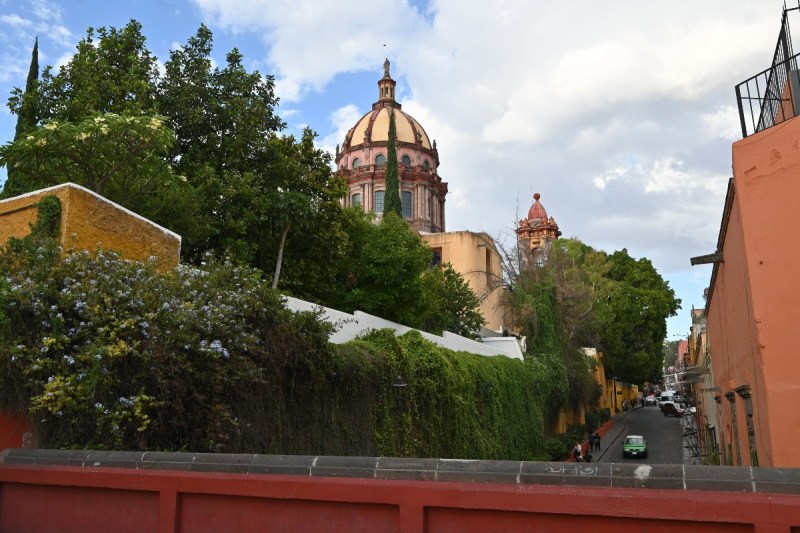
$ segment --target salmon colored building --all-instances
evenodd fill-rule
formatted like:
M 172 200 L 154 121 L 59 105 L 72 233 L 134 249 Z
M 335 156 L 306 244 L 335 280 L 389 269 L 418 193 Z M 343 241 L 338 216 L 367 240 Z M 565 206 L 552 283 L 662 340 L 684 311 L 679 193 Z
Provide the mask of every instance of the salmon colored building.
M 798 57 L 783 53 L 791 49 L 787 15 L 798 8 L 784 9 L 783 25 L 772 67 L 736 87 L 744 139 L 732 144 L 733 177 L 729 180 L 716 252 L 693 259 L 692 264 L 714 263 L 707 299 L 706 314 L 714 382 L 711 388 L 719 387 L 714 402 L 703 407 L 716 410 L 724 464 L 773 467 L 800 467 L 800 411 L 797 400 L 800 389 L 800 358 L 797 354 L 797 330 L 800 323 L 800 249 L 796 237 L 800 222 L 800 117 L 800 79 L 798 75 Z

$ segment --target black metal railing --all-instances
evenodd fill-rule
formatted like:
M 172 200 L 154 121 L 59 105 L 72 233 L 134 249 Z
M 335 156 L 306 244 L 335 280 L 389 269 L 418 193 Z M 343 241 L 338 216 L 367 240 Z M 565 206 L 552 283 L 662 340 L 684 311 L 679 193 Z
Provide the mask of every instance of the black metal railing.
M 795 18 L 800 15 L 800 0 L 798 0 L 796 7 L 788 7 L 784 4 L 780 30 L 771 67 L 736 86 L 736 94 L 743 137 L 762 131 L 797 115 L 800 108 L 800 78 L 797 67 L 797 56 L 793 51 L 790 23 L 790 15 Z
M 743 138 L 783 122 L 799 114 L 800 110 L 800 74 L 797 67 L 799 53 L 779 63 L 739 84 L 735 87 Z

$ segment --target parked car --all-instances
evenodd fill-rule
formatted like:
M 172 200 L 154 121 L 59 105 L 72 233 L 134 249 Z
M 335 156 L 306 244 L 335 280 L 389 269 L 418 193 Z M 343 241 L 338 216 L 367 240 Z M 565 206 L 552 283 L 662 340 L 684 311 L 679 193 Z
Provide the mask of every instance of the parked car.
M 623 457 L 647 457 L 648 453 L 647 446 L 647 442 L 642 435 L 627 435 L 623 442 Z
M 645 399 L 645 406 L 649 406 L 650 405 L 654 406 L 657 405 L 657 401 L 655 395 L 651 394 L 652 395 L 648 395 Z
M 684 414 L 685 410 L 680 407 L 676 403 L 669 401 L 671 402 L 665 402 L 661 404 L 661 410 L 665 417 L 671 415 L 678 417 Z
M 664 390 L 660 395 L 658 401 L 659 406 L 663 405 L 664 403 L 673 402 L 673 399 L 676 393 L 674 390 Z

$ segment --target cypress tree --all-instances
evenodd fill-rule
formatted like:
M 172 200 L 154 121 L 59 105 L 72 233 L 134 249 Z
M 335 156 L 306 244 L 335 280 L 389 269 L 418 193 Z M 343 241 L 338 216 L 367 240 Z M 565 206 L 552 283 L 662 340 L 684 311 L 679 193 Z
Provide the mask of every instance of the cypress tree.
M 36 110 L 36 99 L 38 88 L 38 75 L 39 71 L 38 58 L 38 38 L 37 36 L 32 52 L 32 56 L 24 93 L 17 121 L 14 140 L 18 140 L 23 135 L 36 129 L 38 121 Z
M 38 75 L 39 71 L 38 60 L 38 37 L 37 37 L 33 48 L 31 61 L 24 94 L 22 96 L 22 102 L 19 111 L 15 131 L 14 141 L 16 141 L 24 135 L 35 130 L 38 122 L 36 110 L 36 105 L 38 89 Z M 23 192 L 20 187 L 13 165 L 7 165 L 7 179 L 2 191 L 2 197 L 8 197 Z
M 402 206 L 400 196 L 399 187 L 398 166 L 396 148 L 396 128 L 393 108 L 390 112 L 390 119 L 389 126 L 385 186 L 384 213 L 395 212 L 402 218 Z

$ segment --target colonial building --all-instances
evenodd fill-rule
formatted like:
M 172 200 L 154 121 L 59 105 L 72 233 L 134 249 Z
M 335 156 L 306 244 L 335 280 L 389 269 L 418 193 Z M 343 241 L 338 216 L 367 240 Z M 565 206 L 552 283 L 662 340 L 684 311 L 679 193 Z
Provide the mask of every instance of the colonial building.
M 447 193 L 447 185 L 438 174 L 439 158 L 435 139 L 433 143 L 419 122 L 402 110 L 402 106 L 395 99 L 395 82 L 390 75 L 390 64 L 387 58 L 384 64 L 384 76 L 378 82 L 379 96 L 369 112 L 362 116 L 347 133 L 340 149 L 337 145 L 335 160 L 337 172 L 347 180 L 348 192 L 345 205 L 360 205 L 367 211 L 382 215 L 384 203 L 386 168 L 390 114 L 394 114 L 396 130 L 396 147 L 401 200 L 403 217 L 418 231 L 436 233 L 445 231 L 445 197 Z
M 797 57 L 782 52 L 793 49 L 788 17 L 800 18 L 800 7 L 784 8 L 782 27 L 771 67 L 739 84 L 736 89 L 743 138 L 732 144 L 733 177 L 729 179 L 716 248 L 711 254 L 692 258 L 692 264 L 713 264 L 705 311 L 710 351 L 711 378 L 704 387 L 714 394 L 714 402 L 705 401 L 703 407 L 706 413 L 713 408 L 718 425 L 723 462 L 730 465 L 800 468 L 800 456 L 797 452 L 800 418 L 795 402 L 800 381 L 800 359 L 794 354 L 797 347 L 796 327 L 800 320 L 800 286 L 797 282 L 800 271 L 800 253 L 794 232 L 800 225 L 800 212 L 798 208 L 800 157 L 800 93 Z
M 518 237 L 520 249 L 528 251 L 534 264 L 542 265 L 546 260 L 551 243 L 561 235 L 559 228 L 553 217 L 548 217 L 546 210 L 540 202 L 540 193 L 534 193 L 534 201 L 529 210 L 526 218 L 521 219 L 516 230 Z

